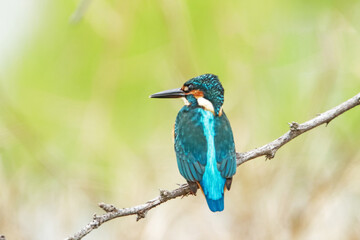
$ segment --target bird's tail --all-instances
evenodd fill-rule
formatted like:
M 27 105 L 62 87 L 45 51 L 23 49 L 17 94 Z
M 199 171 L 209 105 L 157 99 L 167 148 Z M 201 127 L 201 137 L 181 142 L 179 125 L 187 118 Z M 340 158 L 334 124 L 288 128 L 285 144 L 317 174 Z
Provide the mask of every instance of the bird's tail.
M 209 207 L 212 212 L 223 211 L 224 207 L 224 195 L 221 195 L 223 196 L 219 199 L 215 200 L 211 199 L 207 196 L 205 196 L 207 203 Z

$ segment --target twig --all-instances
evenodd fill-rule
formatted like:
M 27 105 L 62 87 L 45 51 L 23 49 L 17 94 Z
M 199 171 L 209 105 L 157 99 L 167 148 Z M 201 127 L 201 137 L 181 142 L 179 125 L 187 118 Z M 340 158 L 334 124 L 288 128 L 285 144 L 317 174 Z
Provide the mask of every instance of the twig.
M 340 115 L 358 105 L 360 105 L 360 93 L 339 105 L 327 111 L 304 123 L 300 124 L 295 122 L 289 123 L 290 127 L 289 131 L 277 139 L 263 146 L 244 153 L 237 153 L 237 166 L 257 157 L 264 156 L 268 159 L 273 158 L 278 149 L 296 137 L 308 131 L 325 123 L 327 124 L 335 118 Z M 97 228 L 104 223 L 115 218 L 131 215 L 137 215 L 137 221 L 145 217 L 149 210 L 167 201 L 179 197 L 187 196 L 191 193 L 188 184 L 184 184 L 172 191 L 160 190 L 160 196 L 148 201 L 144 204 L 128 208 L 117 208 L 112 205 L 101 203 L 99 205 L 106 213 L 100 216 L 94 215 L 93 220 L 77 233 L 70 237 L 66 238 L 66 240 L 77 240 L 81 239 L 93 230 Z
M 74 12 L 70 17 L 70 18 L 69 22 L 74 24 L 79 22 L 82 18 L 89 7 L 91 2 L 91 0 L 81 0 L 81 1 Z
M 247 152 L 243 153 L 237 153 L 237 164 L 238 166 L 245 162 L 258 157 L 266 155 L 266 159 L 272 159 L 275 155 L 278 149 L 291 140 L 300 135 L 308 131 L 325 123 L 328 125 L 333 119 L 356 106 L 360 104 L 360 93 L 350 99 L 331 109 L 304 123 L 300 124 L 295 122 L 289 123 L 290 129 L 289 131 L 277 139 L 263 146 Z

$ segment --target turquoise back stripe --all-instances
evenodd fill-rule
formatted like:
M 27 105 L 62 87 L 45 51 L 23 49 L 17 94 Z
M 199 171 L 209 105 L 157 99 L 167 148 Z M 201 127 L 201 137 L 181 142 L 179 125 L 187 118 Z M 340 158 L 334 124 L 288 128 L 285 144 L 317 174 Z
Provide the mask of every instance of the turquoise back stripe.
M 198 110 L 201 111 L 202 115 L 201 121 L 204 127 L 204 133 L 206 137 L 207 143 L 207 163 L 205 167 L 205 172 L 200 183 L 203 189 L 205 196 L 210 199 L 215 200 L 222 199 L 224 192 L 225 179 L 221 175 L 217 167 L 214 140 L 215 135 L 214 126 L 214 116 L 212 112 L 201 109 Z

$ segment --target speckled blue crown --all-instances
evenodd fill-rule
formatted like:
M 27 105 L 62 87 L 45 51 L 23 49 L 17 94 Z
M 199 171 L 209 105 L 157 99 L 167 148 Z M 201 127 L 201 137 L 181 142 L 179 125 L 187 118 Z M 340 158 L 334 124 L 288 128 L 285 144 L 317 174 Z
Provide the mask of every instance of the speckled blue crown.
M 224 90 L 217 76 L 213 74 L 205 74 L 198 76 L 187 81 L 184 85 L 188 85 L 192 84 L 193 85 L 195 89 L 199 89 L 200 90 L 204 93 L 204 97 L 212 103 L 214 108 L 215 113 L 218 114 L 222 105 L 223 105 L 224 99 Z

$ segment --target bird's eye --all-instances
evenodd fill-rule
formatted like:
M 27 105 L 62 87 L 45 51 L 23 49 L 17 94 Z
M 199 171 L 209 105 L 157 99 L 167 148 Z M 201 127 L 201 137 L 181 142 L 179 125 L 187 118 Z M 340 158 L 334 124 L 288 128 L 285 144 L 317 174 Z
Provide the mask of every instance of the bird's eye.
M 182 90 L 187 93 L 191 91 L 192 89 L 193 91 L 193 86 L 194 85 L 191 84 L 183 86 L 183 89 Z

